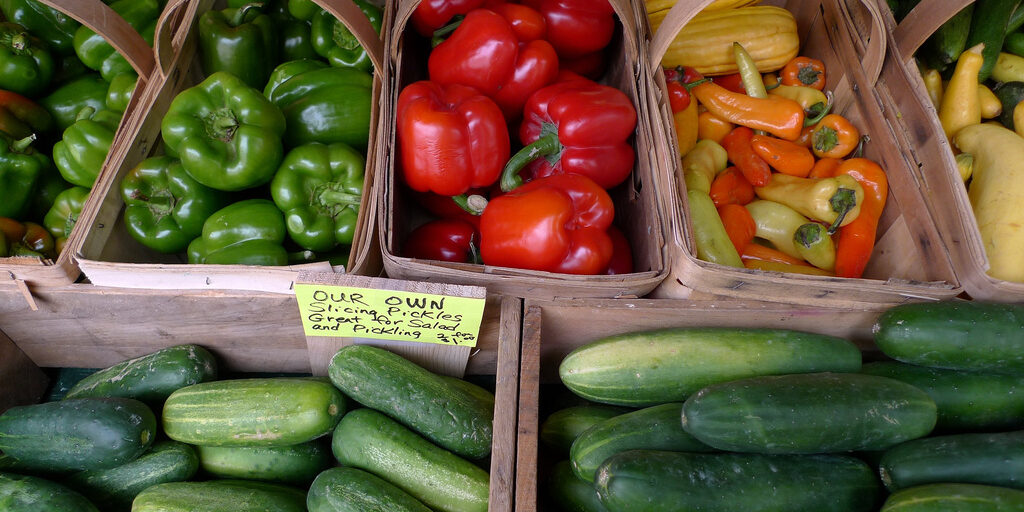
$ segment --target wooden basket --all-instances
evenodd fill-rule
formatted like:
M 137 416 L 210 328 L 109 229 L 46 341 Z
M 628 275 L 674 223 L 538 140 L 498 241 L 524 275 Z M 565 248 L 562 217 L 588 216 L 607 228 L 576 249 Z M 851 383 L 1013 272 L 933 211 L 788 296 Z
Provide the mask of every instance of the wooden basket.
M 373 221 L 375 217 L 374 170 L 378 157 L 376 139 L 377 110 L 373 109 L 362 200 L 348 265 L 333 267 L 327 262 L 277 267 L 238 265 L 188 265 L 181 255 L 165 255 L 144 247 L 129 235 L 123 224 L 124 202 L 118 190 L 122 178 L 141 161 L 153 155 L 161 145 L 160 126 L 163 117 L 177 93 L 203 80 L 197 52 L 197 24 L 199 15 L 215 7 L 215 0 L 171 0 L 163 12 L 155 39 L 157 62 L 153 85 L 145 92 L 144 106 L 135 113 L 132 122 L 138 125 L 132 137 L 123 143 L 118 167 L 105 176 L 102 184 L 104 193 L 95 216 L 91 218 L 76 257 L 83 272 L 95 285 L 155 289 L 232 289 L 290 293 L 295 276 L 302 270 L 322 272 L 345 272 L 362 275 L 376 275 L 381 271 Z M 377 69 L 382 67 L 382 43 L 366 17 L 350 0 L 316 0 L 317 4 L 329 11 L 345 24 L 362 44 Z M 376 106 L 381 93 L 380 71 L 375 73 L 372 102 Z
M 395 166 L 397 159 L 393 151 L 381 163 L 380 207 L 378 211 L 384 266 L 389 276 L 403 279 L 485 286 L 489 292 L 534 298 L 643 296 L 659 284 L 667 274 L 662 218 L 653 179 L 653 144 L 642 104 L 644 92 L 638 79 L 641 64 L 636 39 L 635 17 L 632 6 L 625 0 L 613 0 L 620 24 L 617 36 L 613 39 L 610 66 L 602 82 L 621 90 L 637 104 L 638 126 L 634 141 L 637 157 L 631 180 L 611 191 L 615 204 L 616 221 L 632 244 L 635 273 L 609 276 L 581 276 L 463 263 L 449 263 L 408 258 L 402 255 L 402 242 L 415 225 L 415 213 Z M 382 145 L 392 149 L 396 145 L 395 114 L 398 94 L 404 86 L 426 77 L 427 43 L 408 27 L 411 14 L 420 1 L 406 0 L 387 4 L 394 14 L 394 22 L 387 44 L 392 66 L 387 77 L 390 93 L 385 98 L 386 115 L 382 123 Z
M 679 29 L 710 1 L 677 2 L 650 42 L 650 68 L 652 117 L 660 115 L 661 122 L 656 124 L 660 163 L 665 171 L 659 173 L 658 187 L 670 216 L 671 275 L 652 296 L 674 298 L 726 297 L 857 308 L 878 307 L 916 300 L 932 300 L 956 296 L 961 289 L 933 219 L 929 216 L 914 164 L 904 154 L 890 126 L 897 122 L 898 112 L 883 111 L 875 94 L 884 94 L 885 83 L 876 83 L 881 70 L 886 47 L 882 14 L 874 0 L 767 2 L 784 6 L 796 16 L 802 43 L 801 53 L 824 61 L 827 71 L 827 88 L 835 92 L 834 112 L 842 114 L 872 139 L 865 147 L 865 156 L 879 163 L 886 170 L 890 192 L 879 226 L 876 244 L 863 278 L 856 279 L 802 275 L 732 268 L 697 259 L 690 214 L 684 200 L 685 195 L 673 121 L 659 62 Z
M 110 151 L 74 228 L 69 235 L 64 249 L 56 260 L 22 257 L 0 258 L 0 282 L 9 281 L 28 294 L 28 286 L 51 286 L 72 283 L 80 276 L 80 269 L 72 257 L 81 244 L 90 219 L 95 216 L 103 191 L 103 179 L 118 163 L 119 155 L 115 149 L 126 139 L 131 137 L 133 128 L 130 119 L 140 108 L 144 90 L 153 82 L 154 59 L 152 50 L 139 34 L 122 18 L 108 6 L 98 0 L 39 0 L 44 4 L 68 15 L 99 34 L 124 56 L 138 74 L 139 78 L 130 102 L 115 135 Z
M 891 33 L 887 63 L 881 79 L 888 84 L 882 97 L 888 108 L 899 113 L 897 127 L 907 153 L 918 169 L 929 205 L 941 231 L 958 277 L 966 293 L 975 299 L 1018 302 L 1024 300 L 1024 284 L 993 278 L 987 274 L 989 263 L 973 209 L 958 171 L 952 149 L 938 119 L 937 111 L 931 102 L 913 55 L 929 35 L 951 17 L 972 2 L 968 0 L 952 0 L 945 2 L 928 2 L 920 4 L 897 27 L 890 13 L 884 17 Z

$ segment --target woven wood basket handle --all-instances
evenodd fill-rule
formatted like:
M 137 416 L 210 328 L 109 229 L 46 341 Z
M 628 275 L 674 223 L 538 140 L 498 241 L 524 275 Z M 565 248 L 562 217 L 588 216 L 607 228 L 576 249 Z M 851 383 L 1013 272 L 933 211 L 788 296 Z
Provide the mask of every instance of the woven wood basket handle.
M 154 52 L 158 69 L 165 79 L 171 66 L 181 48 L 181 41 L 175 41 L 175 31 L 185 19 L 193 19 L 200 3 L 195 0 L 169 0 L 166 5 L 158 20 L 154 37 Z
M 107 5 L 98 0 L 39 0 L 44 4 L 68 15 L 100 35 L 127 60 L 137 73 L 140 79 L 144 81 L 148 79 L 154 68 L 154 58 L 153 51 L 141 36 L 119 15 Z
M 956 14 L 974 1 L 972 0 L 953 0 L 931 1 L 926 0 L 921 2 L 913 9 L 907 15 L 895 29 L 893 34 L 900 56 L 904 61 L 909 60 L 930 35 Z
M 383 70 L 384 60 L 384 48 L 381 34 L 374 29 L 365 15 L 352 0 L 314 0 L 317 4 L 333 15 L 346 26 L 365 50 L 375 69 L 379 72 Z

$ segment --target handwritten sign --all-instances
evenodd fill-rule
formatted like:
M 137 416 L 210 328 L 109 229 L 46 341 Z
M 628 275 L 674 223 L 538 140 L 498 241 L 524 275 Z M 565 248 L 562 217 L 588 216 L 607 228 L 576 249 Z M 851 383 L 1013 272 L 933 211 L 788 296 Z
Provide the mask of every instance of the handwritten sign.
M 462 297 L 393 290 L 319 284 L 296 283 L 294 288 L 306 336 L 353 337 L 408 341 L 473 347 L 477 344 L 485 303 L 485 298 Z

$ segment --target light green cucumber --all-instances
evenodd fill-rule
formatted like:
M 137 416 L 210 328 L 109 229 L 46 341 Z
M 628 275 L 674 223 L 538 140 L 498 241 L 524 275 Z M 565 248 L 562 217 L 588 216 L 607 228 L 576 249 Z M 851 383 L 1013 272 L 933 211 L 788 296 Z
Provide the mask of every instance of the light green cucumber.
M 310 512 L 364 512 L 368 511 L 393 512 L 431 512 L 425 505 L 397 487 L 380 478 L 360 469 L 345 467 L 327 469 L 315 478 L 307 495 L 307 507 Z
M 540 440 L 548 446 L 559 449 L 567 453 L 578 436 L 591 427 L 603 421 L 630 411 L 630 409 L 621 407 L 597 404 L 565 408 L 550 414 L 541 426 L 540 435 Z
M 109 512 L 131 510 L 132 502 L 139 493 L 152 486 L 163 483 L 189 480 L 197 472 L 198 460 L 194 447 L 174 441 L 161 441 L 154 444 L 151 450 L 132 462 L 114 468 L 103 470 L 90 470 L 77 473 L 62 481 L 65 485 L 81 493 L 103 510 Z
M 329 450 L 319 439 L 310 442 L 289 446 L 226 446 L 220 447 L 202 446 L 198 447 L 200 463 L 205 472 L 216 477 L 272 481 L 286 483 L 307 484 L 331 464 L 331 455 Z
M 148 488 L 138 495 L 133 503 L 132 512 L 211 512 L 215 511 L 248 512 L 306 512 L 305 502 L 306 498 L 305 493 L 294 488 L 271 483 L 236 480 L 217 480 L 204 482 L 180 482 L 160 484 Z
M 880 512 L 1019 512 L 1024 510 L 1024 491 L 994 486 L 953 483 L 942 483 L 917 486 L 897 491 L 888 497 Z

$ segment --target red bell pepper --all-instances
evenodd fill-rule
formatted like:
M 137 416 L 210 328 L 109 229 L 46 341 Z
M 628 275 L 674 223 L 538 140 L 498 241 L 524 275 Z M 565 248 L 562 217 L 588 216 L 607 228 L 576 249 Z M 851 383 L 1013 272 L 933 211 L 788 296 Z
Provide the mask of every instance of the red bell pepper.
M 481 6 L 485 0 L 422 0 L 413 13 L 411 19 L 412 24 L 417 32 L 425 37 L 431 37 L 435 31 L 449 23 L 456 15 L 463 15 Z
M 570 70 L 584 77 L 594 80 L 598 80 L 604 73 L 607 67 L 609 61 L 609 57 L 604 50 L 573 58 L 561 58 L 559 62 L 559 69 Z
M 609 227 L 607 233 L 612 241 L 613 249 L 612 257 L 604 274 L 609 275 L 615 275 L 628 274 L 633 272 L 633 262 L 631 245 L 623 233 L 613 225 Z
M 560 59 L 574 59 L 603 50 L 611 41 L 615 27 L 615 12 L 608 0 L 523 0 L 522 3 L 535 9 L 543 15 L 548 25 L 548 40 L 554 47 Z
M 614 218 L 614 206 L 608 193 L 586 176 L 568 174 L 550 176 L 533 181 L 490 201 L 483 212 L 480 226 L 482 259 L 484 264 L 542 271 L 589 275 L 602 274 L 607 270 L 614 251 L 613 244 L 607 232 Z
M 460 84 L 473 87 L 496 101 L 510 123 L 519 120 L 524 105 L 531 94 L 554 81 L 558 72 L 558 58 L 552 45 L 544 40 L 545 24 L 539 13 L 528 7 L 516 4 L 500 4 L 494 10 L 478 9 L 468 13 L 451 36 L 432 51 L 428 61 L 430 80 L 442 84 Z
M 428 81 L 420 81 L 409 85 L 400 93 L 396 117 L 398 142 L 404 179 L 411 189 L 422 192 L 431 191 L 439 195 L 454 196 L 466 193 L 470 188 L 489 186 L 497 180 L 510 152 L 510 143 L 507 126 L 499 108 L 493 101 L 472 88 L 456 84 L 445 86 Z
M 519 132 L 520 140 L 526 146 L 510 159 L 501 177 L 501 187 L 505 192 L 514 189 L 523 181 L 518 172 L 528 165 L 527 178 L 532 179 L 560 174 L 579 174 L 587 176 L 604 188 L 611 188 L 623 182 L 631 172 L 635 156 L 629 140 L 636 124 L 636 111 L 630 99 L 617 89 L 580 78 L 556 83 L 539 90 L 531 96 L 524 109 L 524 119 Z
M 474 263 L 477 255 L 476 245 L 480 241 L 475 226 L 461 220 L 453 219 L 441 219 L 428 222 L 418 227 L 410 234 L 405 243 L 404 252 L 407 257 L 440 261 Z

